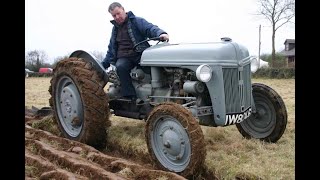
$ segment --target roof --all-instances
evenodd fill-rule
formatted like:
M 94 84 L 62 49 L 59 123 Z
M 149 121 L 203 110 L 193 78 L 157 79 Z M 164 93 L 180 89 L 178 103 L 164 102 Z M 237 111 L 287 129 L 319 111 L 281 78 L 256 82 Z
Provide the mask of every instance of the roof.
M 280 53 L 285 56 L 295 56 L 295 48 L 292 49 L 288 51 L 284 51 L 286 50 L 281 51 Z
M 295 39 L 286 39 L 284 43 L 284 44 L 291 43 L 295 43 Z

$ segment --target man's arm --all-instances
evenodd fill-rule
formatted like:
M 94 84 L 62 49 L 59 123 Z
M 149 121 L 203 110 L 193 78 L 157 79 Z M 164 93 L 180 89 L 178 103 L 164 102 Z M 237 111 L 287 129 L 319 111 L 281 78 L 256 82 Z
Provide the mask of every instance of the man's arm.
M 168 35 L 165 36 L 161 34 L 168 34 L 163 30 L 161 29 L 157 26 L 149 22 L 143 18 L 137 17 L 137 24 L 140 31 L 141 32 L 149 38 L 158 37 L 161 35 L 163 36 L 161 37 L 168 37 Z M 165 39 L 163 40 L 167 40 L 169 39 Z
M 111 62 L 114 58 L 115 57 L 112 51 L 112 35 L 111 35 L 108 47 L 107 53 L 105 57 L 102 61 L 103 62 L 101 62 L 104 68 L 107 69 L 110 65 Z

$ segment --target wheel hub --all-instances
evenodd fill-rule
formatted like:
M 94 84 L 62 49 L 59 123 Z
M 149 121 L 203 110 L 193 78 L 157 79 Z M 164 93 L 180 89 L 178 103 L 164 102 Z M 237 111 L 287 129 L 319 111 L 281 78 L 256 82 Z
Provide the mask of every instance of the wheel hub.
M 59 119 L 64 129 L 70 136 L 74 137 L 78 136 L 81 131 L 83 122 L 83 109 L 81 101 L 81 98 L 77 88 L 69 77 L 64 77 L 60 79 L 58 88 L 57 99 L 57 103 Z
M 155 153 L 161 163 L 167 168 L 176 171 L 174 172 L 179 172 L 187 166 L 190 160 L 191 148 L 188 135 L 186 132 L 184 127 L 174 118 L 170 116 L 164 116 L 159 118 L 155 125 L 152 137 L 153 141 L 152 145 Z
M 180 132 L 179 133 L 179 129 L 177 129 L 171 126 L 172 127 L 164 127 L 163 129 L 163 133 L 159 135 L 162 137 L 162 143 L 164 147 L 164 151 L 168 158 L 169 158 L 172 160 L 174 160 L 181 159 L 181 158 L 184 154 L 184 143 L 183 138 Z
M 69 86 L 64 87 L 61 95 L 61 104 L 62 114 L 63 114 L 66 121 L 67 122 L 68 122 L 73 126 L 77 126 L 81 125 L 81 123 L 79 119 L 79 116 L 77 112 L 79 112 L 77 109 L 78 104 L 78 100 L 76 98 L 75 100 L 76 96 L 75 94 L 78 93 L 74 91 L 73 86 L 69 85 Z
M 267 112 L 263 109 L 259 109 L 258 112 L 259 116 L 264 116 L 266 113 Z
M 170 148 L 170 142 L 168 141 L 167 140 L 164 144 L 164 145 L 166 148 Z
M 66 112 L 70 114 L 72 109 L 72 106 L 70 105 L 70 101 L 68 98 L 65 102 L 64 104 L 63 102 L 63 106 L 65 106 L 66 110 Z

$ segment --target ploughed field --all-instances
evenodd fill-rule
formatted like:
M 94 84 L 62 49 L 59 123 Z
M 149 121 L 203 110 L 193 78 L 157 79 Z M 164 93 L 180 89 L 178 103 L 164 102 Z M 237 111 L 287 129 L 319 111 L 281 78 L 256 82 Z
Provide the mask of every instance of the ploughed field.
M 157 179 L 159 176 L 167 179 L 185 179 L 183 177 L 173 173 L 153 169 L 152 167 L 148 167 L 135 162 L 103 153 L 87 145 L 59 137 L 48 132 L 33 128 L 26 124 L 25 129 L 25 154 L 26 178 L 55 179 Z

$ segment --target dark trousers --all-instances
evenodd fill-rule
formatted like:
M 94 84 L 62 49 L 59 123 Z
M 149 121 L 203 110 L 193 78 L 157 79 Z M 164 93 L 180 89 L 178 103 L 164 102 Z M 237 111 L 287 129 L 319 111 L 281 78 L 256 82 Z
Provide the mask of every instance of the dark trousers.
M 116 66 L 117 70 L 117 75 L 119 76 L 121 85 L 121 89 L 120 91 L 122 96 L 136 96 L 136 93 L 132 83 L 132 79 L 131 78 L 130 73 L 133 68 L 139 64 L 141 56 L 137 56 L 121 58 L 117 59 L 115 66 Z

